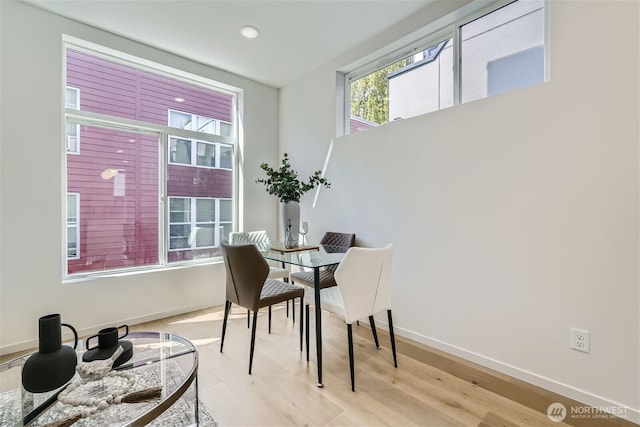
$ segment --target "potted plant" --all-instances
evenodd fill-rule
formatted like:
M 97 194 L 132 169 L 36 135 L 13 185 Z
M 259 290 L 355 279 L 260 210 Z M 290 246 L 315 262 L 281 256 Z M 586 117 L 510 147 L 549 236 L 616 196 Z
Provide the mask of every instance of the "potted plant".
M 299 175 L 292 167 L 287 153 L 284 153 L 280 168 L 275 169 L 266 163 L 261 163 L 260 168 L 266 172 L 267 178 L 258 178 L 255 182 L 264 184 L 268 193 L 277 196 L 281 204 L 282 209 L 283 229 L 287 230 L 289 223 L 292 227 L 291 231 L 297 243 L 300 217 L 299 202 L 302 195 L 318 186 L 323 185 L 328 188 L 332 185 L 321 175 L 321 171 L 315 171 L 313 175 L 309 176 L 307 181 L 300 180 Z

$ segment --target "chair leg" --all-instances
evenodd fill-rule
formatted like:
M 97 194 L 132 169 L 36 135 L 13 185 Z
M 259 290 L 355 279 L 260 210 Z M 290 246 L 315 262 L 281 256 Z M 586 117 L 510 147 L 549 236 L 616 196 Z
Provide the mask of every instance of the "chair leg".
M 247 328 L 250 328 L 250 310 L 247 310 Z
M 309 311 L 309 304 L 305 305 L 305 318 L 306 334 L 305 332 L 306 338 L 306 359 L 308 363 L 309 361 Z
M 252 328 L 251 337 L 250 353 L 249 366 L 249 374 L 253 373 L 252 372 L 252 364 L 254 351 L 255 343 L 256 326 L 257 320 L 257 311 L 254 311 L 253 316 Z
M 303 298 L 305 297 L 301 297 L 300 300 L 300 349 L 301 353 L 303 349 L 303 322 L 304 324 L 303 318 L 304 320 L 303 311 Z
M 351 386 L 353 393 L 355 390 L 354 366 L 353 338 L 352 337 L 352 324 L 347 324 L 348 342 L 349 352 L 350 374 L 351 382 Z
M 393 326 L 392 315 L 391 310 L 387 310 L 388 316 L 389 330 L 393 356 L 394 362 L 394 367 L 398 368 L 397 367 L 397 361 L 396 352 L 395 339 Z
M 292 320 L 294 324 L 295 322 L 295 298 L 291 300 L 292 312 Z M 287 303 L 288 305 L 288 302 Z
M 289 300 L 285 301 L 286 305 L 286 316 L 288 319 L 289 315 L 289 301 L 287 301 Z
M 377 333 L 375 323 L 373 316 L 369 316 L 369 321 L 371 328 L 373 336 L 375 343 L 377 349 L 380 349 Z
M 271 306 L 268 306 L 268 333 L 271 334 L 271 321 L 272 313 Z
M 223 351 L 223 347 L 226 330 L 227 322 L 228 317 L 232 303 L 228 300 L 225 303 L 225 309 L 223 322 L 221 338 L 220 347 L 220 352 L 222 352 Z

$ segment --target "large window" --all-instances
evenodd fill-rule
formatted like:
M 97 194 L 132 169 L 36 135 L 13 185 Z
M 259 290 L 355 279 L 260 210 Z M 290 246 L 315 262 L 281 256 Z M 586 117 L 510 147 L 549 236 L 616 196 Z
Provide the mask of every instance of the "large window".
M 156 267 L 178 262 L 215 259 L 221 255 L 220 244 L 233 229 L 234 213 L 234 154 L 236 143 L 236 92 L 200 78 L 146 63 L 142 67 L 134 59 L 111 55 L 70 44 L 66 51 L 66 134 L 67 254 L 67 276 L 101 274 L 122 270 Z M 82 151 L 70 149 L 69 141 L 74 132 L 78 142 L 82 137 Z
M 404 51 L 388 53 L 385 57 L 393 58 L 380 67 L 380 58 L 374 62 L 378 65 L 361 67 L 347 74 L 345 92 L 348 100 L 345 118 L 348 124 L 345 131 L 350 133 L 382 125 L 395 120 L 406 119 L 459 104 L 545 82 L 545 39 L 544 0 L 517 0 L 512 2 L 498 1 L 491 8 L 470 12 L 464 19 L 449 17 L 443 21 L 446 25 L 430 28 L 428 35 L 410 45 Z

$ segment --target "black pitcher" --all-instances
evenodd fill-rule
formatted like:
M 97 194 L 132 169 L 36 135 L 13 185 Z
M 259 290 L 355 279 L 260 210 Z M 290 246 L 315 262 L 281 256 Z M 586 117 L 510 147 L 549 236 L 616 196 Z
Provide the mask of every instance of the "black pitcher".
M 77 356 L 75 350 L 77 346 L 78 338 L 76 330 L 69 324 L 61 323 L 60 314 L 50 314 L 39 319 L 39 351 L 28 358 L 23 366 L 22 375 L 22 385 L 28 391 L 34 393 L 41 393 L 53 390 L 62 386 L 74 376 L 77 363 Z M 74 333 L 74 347 L 62 345 L 62 336 L 61 329 L 62 325 L 68 327 Z

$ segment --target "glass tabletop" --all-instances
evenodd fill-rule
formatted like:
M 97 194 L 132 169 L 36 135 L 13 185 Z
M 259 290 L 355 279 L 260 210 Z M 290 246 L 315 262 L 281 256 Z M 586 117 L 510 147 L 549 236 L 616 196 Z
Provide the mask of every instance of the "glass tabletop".
M 284 252 L 271 248 L 262 252 L 265 259 L 276 261 L 308 268 L 316 268 L 339 264 L 344 257 L 348 249 L 347 247 L 326 245 L 321 245 L 312 249 L 290 252 Z
M 161 332 L 131 332 L 122 339 L 132 342 L 133 348 L 133 355 L 131 359 L 112 371 L 114 373 L 102 380 L 81 382 L 77 372 L 68 385 L 46 393 L 30 393 L 23 388 L 21 382 L 22 367 L 30 355 L 23 356 L 0 365 L 0 426 L 41 426 L 81 413 L 92 408 L 92 405 L 76 405 L 64 404 L 57 400 L 61 392 L 76 399 L 83 399 L 87 397 L 103 400 L 115 390 L 129 387 L 127 393 L 158 387 L 162 388 L 160 399 L 144 402 L 110 404 L 106 407 L 98 409 L 74 423 L 74 427 L 102 425 L 124 426 L 145 425 L 168 409 L 190 389 L 197 375 L 198 362 L 197 351 L 190 341 L 180 336 Z M 190 390 L 190 395 L 195 395 L 194 402 L 190 405 L 195 407 L 194 415 L 197 419 L 197 390 Z M 82 362 L 83 342 L 78 341 L 78 363 Z

